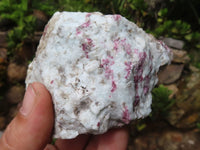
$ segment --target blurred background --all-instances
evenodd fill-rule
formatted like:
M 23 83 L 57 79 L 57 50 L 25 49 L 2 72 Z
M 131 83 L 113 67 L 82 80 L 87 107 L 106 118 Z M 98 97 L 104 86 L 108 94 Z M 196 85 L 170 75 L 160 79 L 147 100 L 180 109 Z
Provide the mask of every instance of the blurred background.
M 171 48 L 174 54 L 174 58 L 171 64 L 167 66 L 163 66 L 158 73 L 159 82 L 152 92 L 153 97 L 152 112 L 149 117 L 139 120 L 137 120 L 130 124 L 130 136 L 128 150 L 200 150 L 200 56 L 200 0 L 0 0 L 0 135 L 15 115 L 22 101 L 25 90 L 25 86 L 24 82 L 28 65 L 32 61 L 45 25 L 53 14 L 57 11 L 83 11 L 90 12 L 99 11 L 105 14 L 119 14 L 134 22 L 148 33 L 154 35 L 157 39 L 162 40 Z

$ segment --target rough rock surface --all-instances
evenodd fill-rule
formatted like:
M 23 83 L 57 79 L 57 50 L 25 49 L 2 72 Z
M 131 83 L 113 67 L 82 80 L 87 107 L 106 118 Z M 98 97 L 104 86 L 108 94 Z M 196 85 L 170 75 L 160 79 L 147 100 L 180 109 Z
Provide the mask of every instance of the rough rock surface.
M 121 126 L 128 123 L 133 119 L 145 117 L 151 112 L 151 100 L 152 102 L 151 90 L 157 82 L 157 78 L 156 74 L 160 66 L 170 62 L 172 54 L 168 47 L 162 42 L 156 40 L 134 24 L 123 17 L 119 15 L 103 15 L 100 13 L 92 13 L 56 12 L 52 18 L 46 26 L 38 48 L 35 59 L 29 66 L 26 82 L 28 84 L 37 81 L 43 83 L 51 93 L 53 99 L 55 110 L 55 130 L 54 137 L 57 138 L 69 139 L 85 133 L 100 134 L 115 126 Z
M 166 44 L 167 45 L 170 47 L 177 48 L 178 49 L 182 49 L 184 45 L 184 42 L 183 41 L 171 38 L 166 38 L 162 39 Z
M 171 84 L 178 80 L 179 79 L 180 79 L 182 72 L 184 68 L 184 65 L 183 64 L 179 65 L 181 64 L 170 64 L 172 65 L 165 66 L 163 70 L 161 69 L 158 74 L 159 80 L 159 84 Z
M 188 64 L 190 62 L 190 58 L 187 53 L 186 51 L 182 50 L 172 49 L 173 53 L 173 58 L 172 62 L 175 63 L 179 63 Z

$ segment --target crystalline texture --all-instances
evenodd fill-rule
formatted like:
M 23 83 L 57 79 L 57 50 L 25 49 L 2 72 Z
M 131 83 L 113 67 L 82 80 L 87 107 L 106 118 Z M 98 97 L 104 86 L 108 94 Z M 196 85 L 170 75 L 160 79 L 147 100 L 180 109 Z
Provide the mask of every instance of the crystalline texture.
M 26 82 L 27 85 L 35 81 L 43 83 L 50 92 L 54 103 L 55 113 L 55 130 L 54 137 L 59 138 L 68 139 L 73 138 L 80 134 L 90 133 L 95 134 L 100 134 L 115 126 L 122 126 L 137 118 L 142 118 L 148 115 L 151 110 L 150 106 L 152 101 L 151 90 L 157 82 L 157 78 L 156 74 L 160 66 L 170 62 L 172 54 L 167 46 L 163 42 L 157 41 L 151 36 L 147 34 L 140 28 L 120 15 L 103 15 L 99 13 L 63 12 L 56 12 L 46 26 L 44 32 L 37 50 L 36 56 L 33 61 L 29 66 Z

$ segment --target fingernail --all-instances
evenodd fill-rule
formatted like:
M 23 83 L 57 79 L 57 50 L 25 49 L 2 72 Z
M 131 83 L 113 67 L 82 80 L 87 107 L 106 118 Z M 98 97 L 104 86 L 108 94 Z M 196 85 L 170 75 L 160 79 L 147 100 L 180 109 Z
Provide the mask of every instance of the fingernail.
M 28 116 L 30 112 L 31 112 L 34 105 L 35 101 L 36 94 L 34 89 L 32 85 L 33 84 L 29 84 L 28 88 L 27 89 L 23 100 L 22 107 L 20 109 L 21 114 L 25 116 Z

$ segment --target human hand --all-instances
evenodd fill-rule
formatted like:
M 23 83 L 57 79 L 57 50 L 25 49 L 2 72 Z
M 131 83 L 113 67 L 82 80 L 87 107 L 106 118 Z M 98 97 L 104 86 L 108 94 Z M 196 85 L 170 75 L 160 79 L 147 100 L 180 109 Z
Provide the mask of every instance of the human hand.
M 0 150 L 84 150 L 82 149 L 89 150 L 125 150 L 127 145 L 128 137 L 128 133 L 125 128 L 115 129 L 111 130 L 104 134 L 95 136 L 91 135 L 81 135 L 74 139 L 69 140 L 65 140 L 57 139 L 54 146 L 47 143 L 51 143 L 54 121 L 54 113 L 52 101 L 51 96 L 47 90 L 42 84 L 38 83 L 34 83 L 29 85 L 25 94 L 22 106 L 19 111 L 15 118 L 10 123 L 2 136 L 0 140 Z

